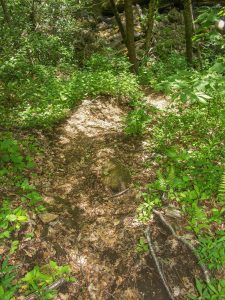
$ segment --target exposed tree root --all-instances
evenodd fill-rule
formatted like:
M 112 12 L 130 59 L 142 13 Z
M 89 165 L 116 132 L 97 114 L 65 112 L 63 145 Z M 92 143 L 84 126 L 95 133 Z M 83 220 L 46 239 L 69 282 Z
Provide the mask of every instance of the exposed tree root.
M 173 236 L 187 246 L 193 253 L 197 259 L 204 275 L 205 279 L 205 280 L 208 284 L 210 281 L 209 271 L 208 271 L 206 266 L 202 263 L 200 262 L 200 258 L 196 250 L 186 239 L 181 236 L 177 235 L 175 231 L 171 225 L 167 222 L 162 214 L 158 211 L 154 209 L 153 212 L 155 214 L 159 217 L 161 221 L 171 232 Z
M 170 300 L 175 300 L 175 299 L 172 294 L 169 287 L 168 286 L 166 280 L 162 271 L 157 257 L 155 253 L 151 238 L 150 232 L 150 228 L 149 226 L 145 232 L 146 237 L 148 242 L 150 252 L 156 265 L 157 269 L 163 284 L 168 294 Z
M 65 279 L 59 279 L 59 280 L 53 283 L 45 288 L 44 287 L 44 291 L 46 291 L 46 292 L 54 290 L 58 288 L 64 284 L 66 283 Z M 32 294 L 25 298 L 25 300 L 32 300 L 39 299 L 39 297 L 38 293 L 32 293 Z

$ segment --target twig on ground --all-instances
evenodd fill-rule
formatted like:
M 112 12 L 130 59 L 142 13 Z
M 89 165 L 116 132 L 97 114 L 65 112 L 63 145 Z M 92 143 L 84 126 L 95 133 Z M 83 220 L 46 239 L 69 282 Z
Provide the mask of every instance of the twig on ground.
M 160 212 L 154 209 L 153 208 L 153 213 L 157 215 L 160 219 L 163 224 L 170 230 L 173 236 L 187 246 L 193 253 L 197 259 L 204 275 L 205 279 L 205 280 L 208 284 L 210 281 L 209 271 L 208 271 L 206 266 L 202 263 L 200 262 L 200 258 L 196 250 L 184 237 L 177 235 L 175 231 L 172 226 L 168 223 Z
M 109 197 L 109 198 L 113 198 L 118 197 L 122 195 L 131 189 L 128 188 L 120 192 Z
M 168 294 L 170 300 L 175 300 L 175 299 L 171 293 L 170 288 L 168 286 L 163 273 L 160 266 L 159 262 L 155 253 L 153 245 L 151 239 L 150 233 L 150 229 L 148 226 L 148 228 L 145 232 L 146 237 L 148 242 L 150 252 L 156 265 L 158 272 L 165 288 Z
M 66 280 L 62 278 L 63 279 L 60 279 L 50 285 L 45 288 L 44 287 L 44 291 L 46 291 L 46 292 L 54 290 L 58 288 L 64 284 L 68 282 Z M 26 297 L 25 300 L 34 300 L 39 299 L 39 296 L 37 292 L 33 293 Z M 77 282 L 73 282 L 73 284 L 78 285 L 76 286 L 80 287 L 80 284 Z
M 62 285 L 66 282 L 65 279 L 59 279 L 59 280 L 50 285 L 45 288 L 44 287 L 44 291 L 47 291 L 45 292 L 49 291 L 54 290 L 61 286 Z M 25 300 L 34 300 L 39 298 L 39 296 L 37 292 L 35 293 L 34 293 L 25 298 Z

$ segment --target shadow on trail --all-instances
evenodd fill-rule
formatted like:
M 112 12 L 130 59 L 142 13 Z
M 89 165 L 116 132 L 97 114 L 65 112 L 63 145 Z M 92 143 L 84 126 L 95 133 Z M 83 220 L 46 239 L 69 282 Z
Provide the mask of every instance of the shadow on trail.
M 48 204 L 50 212 L 58 216 L 56 221 L 45 224 L 42 234 L 47 243 L 51 244 L 53 248 L 54 259 L 69 264 L 83 288 L 80 290 L 72 285 L 68 287 L 69 299 L 155 299 L 159 300 L 167 299 L 167 295 L 161 283 L 153 263 L 148 255 L 138 255 L 136 251 L 137 242 L 143 234 L 143 225 L 136 220 L 136 210 L 141 201 L 138 195 L 138 190 L 135 186 L 138 181 L 142 186 L 151 180 L 152 174 L 143 169 L 143 164 L 147 156 L 141 140 L 127 139 L 122 132 L 124 117 L 127 111 L 127 105 L 114 99 L 98 99 L 92 101 L 86 100 L 74 112 L 68 120 L 57 129 L 51 142 L 52 146 L 51 156 L 45 158 L 51 160 L 53 168 L 50 184 L 42 187 L 46 199 L 52 199 Z M 128 168 L 131 174 L 131 181 L 126 187 L 127 191 L 120 195 L 116 193 L 104 184 L 104 166 L 114 158 Z

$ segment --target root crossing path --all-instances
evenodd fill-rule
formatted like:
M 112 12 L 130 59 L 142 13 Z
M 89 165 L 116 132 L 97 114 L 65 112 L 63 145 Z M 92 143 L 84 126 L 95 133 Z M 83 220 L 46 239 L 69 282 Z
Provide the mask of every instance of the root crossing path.
M 85 100 L 77 107 L 68 120 L 55 130 L 51 136 L 42 140 L 46 151 L 39 164 L 44 169 L 39 184 L 49 211 L 41 215 L 36 230 L 40 243 L 39 249 L 32 258 L 35 262 L 43 264 L 43 261 L 55 260 L 60 264 L 69 264 L 78 282 L 65 285 L 55 299 L 77 299 L 84 300 L 91 299 L 95 300 L 120 299 L 126 300 L 146 299 L 167 300 L 168 295 L 161 281 L 154 263 L 149 254 L 138 254 L 136 250 L 139 239 L 144 236 L 144 225 L 137 221 L 137 208 L 143 200 L 139 195 L 139 186 L 143 186 L 154 179 L 154 170 L 143 168 L 145 161 L 149 160 L 149 151 L 145 150 L 145 141 L 127 138 L 123 132 L 124 117 L 127 115 L 128 105 L 123 101 L 111 98 L 98 98 L 94 100 Z

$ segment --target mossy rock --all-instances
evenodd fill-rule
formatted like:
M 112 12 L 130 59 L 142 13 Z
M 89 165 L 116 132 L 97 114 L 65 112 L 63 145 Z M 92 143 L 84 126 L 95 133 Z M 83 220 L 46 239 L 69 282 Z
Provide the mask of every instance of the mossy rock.
M 114 160 L 110 160 L 103 168 L 102 176 L 102 180 L 104 184 L 106 187 L 114 192 L 119 192 L 127 188 L 129 184 L 131 181 L 131 176 L 129 168 L 121 163 L 120 161 Z

